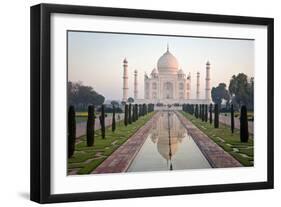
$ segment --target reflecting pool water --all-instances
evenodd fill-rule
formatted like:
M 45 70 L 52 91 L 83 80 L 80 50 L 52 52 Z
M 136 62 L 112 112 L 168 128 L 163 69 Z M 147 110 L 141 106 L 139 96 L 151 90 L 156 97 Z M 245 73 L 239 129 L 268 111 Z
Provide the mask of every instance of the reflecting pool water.
M 168 170 L 194 169 L 211 168 L 208 162 L 196 144 L 193 140 L 188 134 L 187 130 L 183 126 L 174 112 L 162 111 L 160 115 L 160 118 L 155 122 L 153 127 L 145 142 L 128 169 L 129 172 L 153 171 Z

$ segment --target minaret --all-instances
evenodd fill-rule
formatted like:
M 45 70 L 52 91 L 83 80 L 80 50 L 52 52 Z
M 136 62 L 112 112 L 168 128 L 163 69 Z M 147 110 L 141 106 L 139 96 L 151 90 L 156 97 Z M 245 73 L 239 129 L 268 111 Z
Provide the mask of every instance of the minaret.
M 210 86 L 210 63 L 211 62 L 207 61 L 206 66 L 206 80 L 205 78 L 206 82 L 205 95 L 206 102 L 207 100 L 208 102 L 211 101 Z
M 186 90 L 187 88 L 186 93 L 186 99 L 190 99 L 190 95 L 191 87 L 190 89 L 191 83 L 191 77 L 190 72 L 187 77 L 187 86 Z
M 197 72 L 197 76 L 196 91 L 196 99 L 198 100 L 200 97 L 200 74 L 201 73 Z
M 123 62 L 123 97 L 122 101 L 127 102 L 128 96 L 128 88 L 129 90 L 128 85 L 128 62 L 126 58 L 125 58 Z
M 137 70 L 135 70 L 134 73 L 134 98 L 135 100 L 138 99 L 138 89 L 137 74 Z
M 147 74 L 145 71 L 144 78 L 144 89 L 145 87 L 144 94 L 144 99 L 149 99 L 149 79 Z

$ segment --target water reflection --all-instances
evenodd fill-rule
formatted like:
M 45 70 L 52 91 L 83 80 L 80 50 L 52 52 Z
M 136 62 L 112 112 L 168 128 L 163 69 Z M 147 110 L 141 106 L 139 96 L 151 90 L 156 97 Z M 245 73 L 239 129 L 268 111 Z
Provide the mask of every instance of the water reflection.
M 147 139 L 128 170 L 129 171 L 143 171 L 164 170 L 187 169 L 205 168 L 209 168 L 210 166 L 208 162 L 203 155 L 193 140 L 188 134 L 186 130 L 177 117 L 175 113 L 171 112 L 161 112 L 159 119 L 155 122 L 149 135 Z

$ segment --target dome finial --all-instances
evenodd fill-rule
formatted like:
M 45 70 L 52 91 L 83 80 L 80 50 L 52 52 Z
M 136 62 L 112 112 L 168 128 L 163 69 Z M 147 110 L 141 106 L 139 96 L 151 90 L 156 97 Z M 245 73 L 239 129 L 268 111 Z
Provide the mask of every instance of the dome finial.
M 123 61 L 123 63 L 128 63 L 126 56 Z

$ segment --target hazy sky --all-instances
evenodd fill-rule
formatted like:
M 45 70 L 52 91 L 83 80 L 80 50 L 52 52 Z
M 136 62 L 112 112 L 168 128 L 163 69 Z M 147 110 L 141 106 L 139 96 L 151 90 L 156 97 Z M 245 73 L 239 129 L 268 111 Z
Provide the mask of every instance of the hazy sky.
M 216 86 L 221 82 L 228 84 L 232 75 L 242 72 L 253 78 L 254 71 L 254 40 L 217 39 L 211 38 L 180 37 L 125 34 L 99 33 L 92 32 L 68 32 L 68 81 L 81 81 L 85 85 L 90 85 L 99 93 L 103 95 L 108 99 L 122 100 L 122 93 L 123 59 L 126 57 L 128 61 L 129 75 L 129 96 L 133 96 L 133 73 L 135 69 L 138 70 L 139 98 L 143 98 L 144 84 L 144 73 L 150 74 L 152 69 L 157 66 L 157 62 L 161 55 L 166 52 L 168 42 L 170 52 L 177 58 L 180 66 L 186 74 L 191 73 L 191 98 L 195 98 L 196 84 L 196 72 L 200 71 L 200 97 L 203 98 L 205 93 L 205 65 L 208 59 L 211 64 L 211 87 Z

